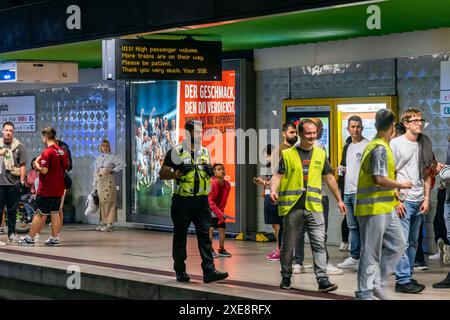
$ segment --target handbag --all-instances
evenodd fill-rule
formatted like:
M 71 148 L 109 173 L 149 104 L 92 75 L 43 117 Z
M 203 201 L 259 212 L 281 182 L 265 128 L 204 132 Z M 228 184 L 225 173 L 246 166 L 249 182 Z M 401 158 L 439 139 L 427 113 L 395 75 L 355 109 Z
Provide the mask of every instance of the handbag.
M 72 180 L 68 175 L 64 168 L 63 162 L 59 155 L 58 151 L 54 148 L 53 148 L 57 154 L 59 159 L 60 159 L 61 165 L 62 169 L 63 167 L 64 177 L 64 181 L 65 189 L 70 189 L 72 185 Z
M 86 207 L 85 214 L 86 216 L 91 214 L 95 214 L 98 210 L 99 208 L 98 204 L 96 204 L 93 196 L 91 195 L 90 194 L 87 198 L 86 203 Z

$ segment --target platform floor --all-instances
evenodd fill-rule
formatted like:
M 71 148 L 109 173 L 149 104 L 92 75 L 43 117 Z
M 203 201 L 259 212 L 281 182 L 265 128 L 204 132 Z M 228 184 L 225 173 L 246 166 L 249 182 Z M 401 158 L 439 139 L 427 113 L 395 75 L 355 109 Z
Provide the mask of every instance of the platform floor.
M 331 281 L 339 285 L 339 289 L 331 294 L 318 293 L 314 274 L 311 268 L 304 274 L 294 274 L 292 280 L 292 289 L 287 291 L 279 289 L 280 275 L 280 263 L 266 260 L 265 255 L 273 249 L 275 242 L 261 243 L 226 239 L 226 249 L 233 254 L 231 258 L 215 258 L 216 269 L 229 272 L 230 277 L 222 282 L 210 284 L 203 284 L 198 250 L 195 235 L 188 235 L 188 248 L 187 271 L 191 277 L 191 283 L 187 284 L 175 282 L 171 253 L 172 233 L 122 228 L 116 228 L 114 232 L 104 233 L 95 231 L 93 225 L 66 225 L 63 230 L 61 247 L 44 247 L 43 243 L 49 236 L 47 229 L 41 234 L 38 244 L 34 247 L 20 247 L 14 243 L 0 248 L 0 260 L 65 269 L 70 265 L 78 265 L 83 272 L 153 283 L 179 288 L 181 287 L 234 296 L 241 298 L 264 299 L 353 299 L 356 286 L 356 271 L 345 271 L 344 275 L 330 276 Z M 389 290 L 392 298 L 397 300 L 408 299 L 432 300 L 450 299 L 450 289 L 433 289 L 431 285 L 443 279 L 450 270 L 438 262 L 429 262 L 429 270 L 416 272 L 414 278 L 427 287 L 423 293 L 412 295 L 394 293 L 394 281 L 390 283 Z M 336 246 L 329 246 L 331 262 L 337 264 L 347 257 L 348 253 L 339 251 Z M 305 249 L 306 253 L 306 264 L 313 262 L 308 244 Z M 0 240 L 5 241 L 6 235 L 1 235 Z M 218 240 L 214 240 L 217 251 Z

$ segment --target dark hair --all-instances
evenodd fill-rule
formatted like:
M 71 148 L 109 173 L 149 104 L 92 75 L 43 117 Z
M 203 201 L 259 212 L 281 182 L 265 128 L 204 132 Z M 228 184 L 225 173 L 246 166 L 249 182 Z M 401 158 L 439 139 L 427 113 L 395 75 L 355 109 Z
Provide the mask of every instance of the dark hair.
M 215 163 L 213 166 L 214 169 L 216 169 L 216 167 L 221 166 L 225 167 L 224 166 L 222 163 Z
M 34 163 L 37 158 L 38 157 L 34 157 L 31 161 L 31 168 L 34 169 L 35 169 Z
M 192 120 L 188 120 L 185 124 L 185 130 L 190 131 L 192 131 L 193 130 L 195 126 L 200 126 L 200 127 L 202 126 L 202 122 L 201 121 L 190 119 Z
M 7 125 L 12 126 L 14 130 L 14 126 L 15 127 L 13 123 L 14 122 L 8 121 L 3 124 L 3 128 Z
M 377 111 L 375 118 L 375 126 L 378 132 L 379 131 L 385 131 L 389 129 L 394 122 L 395 118 L 395 117 L 392 111 L 388 109 L 381 109 Z
M 265 152 L 266 154 L 270 156 L 272 153 L 272 151 L 274 147 L 274 145 L 270 144 L 269 144 L 264 148 L 263 153 Z
M 288 122 L 284 123 L 282 127 L 282 131 L 285 132 L 291 127 L 294 129 L 296 129 L 296 125 L 292 122 Z
M 348 118 L 348 124 L 349 126 L 351 121 L 358 122 L 362 124 L 363 123 L 361 117 L 360 117 L 356 115 L 352 115 L 352 116 Z
M 401 122 L 397 124 L 396 124 L 395 128 L 397 136 L 398 134 L 402 135 L 406 133 L 406 129 L 405 125 Z
M 46 137 L 51 140 L 57 139 L 56 138 L 56 132 L 54 128 L 50 127 L 47 127 L 42 130 L 42 135 Z
M 312 120 L 307 118 L 308 119 L 302 119 L 299 123 L 297 127 L 298 131 L 299 134 L 303 132 L 304 128 L 304 125 L 308 123 L 311 124 L 313 124 L 317 129 L 317 124 L 313 121 Z

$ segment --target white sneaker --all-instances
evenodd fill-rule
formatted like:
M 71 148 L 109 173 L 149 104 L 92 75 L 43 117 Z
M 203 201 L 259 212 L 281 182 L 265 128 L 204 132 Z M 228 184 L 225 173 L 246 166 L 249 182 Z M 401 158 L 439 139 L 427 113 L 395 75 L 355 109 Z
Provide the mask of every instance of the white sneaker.
M 100 225 L 96 227 L 95 230 L 97 231 L 101 231 L 101 229 L 106 225 Z
M 349 247 L 349 243 L 347 242 L 341 242 L 339 249 L 339 251 L 347 251 Z
M 295 264 L 293 267 L 293 272 L 294 274 L 298 274 L 305 273 L 306 271 L 304 266 L 299 264 Z
M 441 259 L 441 251 L 439 250 L 438 252 L 434 254 L 429 256 L 429 258 L 428 256 L 429 260 L 436 261 Z
M 326 270 L 328 275 L 341 275 L 343 274 L 343 270 L 335 267 L 335 266 L 330 263 L 327 264 L 327 268 Z
M 447 265 L 450 265 L 450 245 L 444 245 L 443 250 L 444 254 L 443 255 L 443 263 Z
M 439 238 L 437 242 L 438 250 L 439 257 L 435 260 L 439 260 L 443 261 L 444 252 L 445 242 L 442 238 Z
M 356 269 L 359 263 L 359 260 L 357 259 L 352 258 L 354 257 L 350 257 L 346 259 L 341 263 L 337 264 L 337 267 L 341 269 Z
M 5 246 L 8 245 L 4 242 L 0 241 L 0 246 Z
M 100 229 L 100 231 L 105 232 L 112 232 L 113 230 L 113 226 L 110 224 L 108 224 L 104 226 Z
M 373 292 L 373 296 L 381 300 L 392 300 L 392 299 L 383 288 L 374 288 L 372 292 Z
M 18 235 L 12 234 L 8 237 L 8 240 L 11 242 L 15 242 L 17 243 L 20 239 L 16 236 Z
M 60 245 L 60 240 L 57 238 L 50 237 L 49 239 L 45 241 L 44 245 L 47 246 L 56 247 Z

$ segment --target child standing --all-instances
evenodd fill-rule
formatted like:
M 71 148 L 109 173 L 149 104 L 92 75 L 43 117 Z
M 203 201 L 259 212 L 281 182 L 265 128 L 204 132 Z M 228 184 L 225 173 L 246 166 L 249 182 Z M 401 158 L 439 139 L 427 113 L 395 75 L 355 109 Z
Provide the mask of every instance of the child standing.
M 219 257 L 231 257 L 231 254 L 226 251 L 224 247 L 225 237 L 225 230 L 226 226 L 225 221 L 227 217 L 224 212 L 230 189 L 230 183 L 224 179 L 225 175 L 225 168 L 223 164 L 218 163 L 213 166 L 215 176 L 211 180 L 211 190 L 208 196 L 210 208 L 211 208 L 212 221 L 210 229 L 210 239 L 213 244 L 213 239 L 214 229 L 219 229 L 219 249 L 217 255 L 213 249 L 212 253 L 214 258 Z

